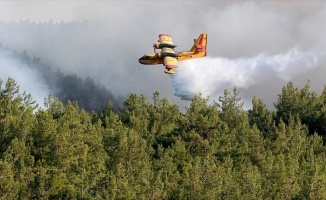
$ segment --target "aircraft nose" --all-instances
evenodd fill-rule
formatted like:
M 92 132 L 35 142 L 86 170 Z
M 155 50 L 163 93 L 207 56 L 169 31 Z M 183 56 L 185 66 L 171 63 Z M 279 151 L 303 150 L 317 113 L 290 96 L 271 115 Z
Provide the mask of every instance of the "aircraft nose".
M 143 64 L 141 63 L 143 63 L 143 59 L 141 58 L 139 58 L 139 63 Z

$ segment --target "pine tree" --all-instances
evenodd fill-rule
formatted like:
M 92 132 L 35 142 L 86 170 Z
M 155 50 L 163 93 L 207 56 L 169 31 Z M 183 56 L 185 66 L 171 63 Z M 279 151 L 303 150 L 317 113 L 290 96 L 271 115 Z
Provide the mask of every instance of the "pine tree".
M 306 85 L 300 90 L 294 86 L 293 82 L 288 83 L 287 86 L 283 87 L 282 92 L 283 93 L 278 96 L 278 100 L 275 104 L 276 112 L 278 122 L 281 118 L 285 123 L 289 123 L 290 116 L 299 116 L 302 123 L 308 125 L 309 130 L 309 134 L 313 134 L 315 132 L 320 133 L 318 134 L 324 135 L 325 132 L 323 123 L 324 119 L 323 118 L 324 114 L 322 113 L 324 109 L 323 96 L 322 94 L 320 98 L 315 92 L 310 92 L 310 85 L 309 80 Z
M 4 161 L 0 160 L 0 199 L 16 199 L 20 196 L 18 195 L 20 184 L 15 179 L 15 173 L 13 169 L 12 163 L 9 161 Z
M 263 101 L 254 97 L 252 101 L 253 107 L 252 109 L 248 111 L 248 113 L 250 124 L 251 126 L 256 125 L 259 130 L 263 133 L 264 137 L 266 137 L 270 139 L 273 139 L 274 136 L 272 135 L 271 134 L 274 123 L 275 115 L 276 115 L 275 112 L 271 111 L 269 111 Z
M 109 138 L 106 139 L 107 142 L 106 147 L 109 158 L 108 165 L 108 169 L 112 172 L 110 177 L 111 177 L 110 193 L 112 198 L 121 199 L 132 199 L 137 198 L 142 199 L 146 199 L 150 197 L 152 192 L 151 187 L 151 181 L 153 177 L 153 173 L 151 169 L 150 155 L 151 149 L 147 145 L 146 141 L 135 131 L 125 128 L 121 128 L 119 132 L 115 132 L 111 129 L 108 134 Z

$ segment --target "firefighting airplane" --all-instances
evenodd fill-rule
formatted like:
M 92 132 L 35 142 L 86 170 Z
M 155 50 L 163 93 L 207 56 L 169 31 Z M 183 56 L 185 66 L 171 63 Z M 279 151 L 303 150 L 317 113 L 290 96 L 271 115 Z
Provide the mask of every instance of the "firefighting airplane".
M 194 44 L 189 51 L 178 52 L 174 51 L 175 45 L 173 44 L 171 36 L 168 34 L 160 34 L 159 37 L 158 43 L 153 45 L 154 53 L 149 53 L 145 55 L 139 59 L 139 63 L 146 65 L 163 64 L 167 70 L 163 71 L 168 74 L 174 74 L 173 68 L 177 68 L 177 62 L 179 61 L 197 58 L 206 56 L 207 34 L 200 34 L 198 39 L 194 39 Z M 161 52 L 156 53 L 156 49 L 161 49 Z

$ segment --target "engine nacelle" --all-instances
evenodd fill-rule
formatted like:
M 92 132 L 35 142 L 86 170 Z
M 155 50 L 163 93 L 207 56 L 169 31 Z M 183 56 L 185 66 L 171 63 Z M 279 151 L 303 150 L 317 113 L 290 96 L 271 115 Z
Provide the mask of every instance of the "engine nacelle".
M 156 49 L 168 48 L 172 48 L 172 49 L 178 46 L 176 46 L 176 45 L 164 43 L 158 43 L 156 44 L 155 44 L 152 46 Z
M 174 52 L 166 52 L 162 53 L 162 56 L 163 58 L 167 56 L 175 58 L 179 57 L 178 56 L 178 54 Z

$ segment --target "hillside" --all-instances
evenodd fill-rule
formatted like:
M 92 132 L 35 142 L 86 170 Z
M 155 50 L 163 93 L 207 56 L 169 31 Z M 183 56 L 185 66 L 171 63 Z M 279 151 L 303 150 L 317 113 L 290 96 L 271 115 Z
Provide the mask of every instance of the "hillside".
M 10 74 L 15 77 L 19 77 L 19 79 L 24 79 L 24 83 L 30 84 L 32 88 L 36 88 L 36 86 L 42 84 L 43 87 L 35 90 L 35 92 L 56 97 L 65 104 L 69 101 L 78 101 L 79 106 L 87 111 L 99 111 L 105 108 L 108 101 L 111 101 L 115 103 L 116 108 L 121 105 L 124 97 L 120 96 L 116 96 L 104 86 L 89 77 L 83 78 L 75 74 L 66 74 L 62 72 L 56 67 L 44 64 L 40 58 L 36 57 L 30 57 L 26 51 L 20 52 L 15 51 L 1 45 L 0 46 L 0 53 L 1 59 L 6 60 L 8 64 L 4 68 L 13 68 L 14 64 L 16 68 Z M 38 102 L 39 104 L 43 104 L 43 98 L 42 101 Z

